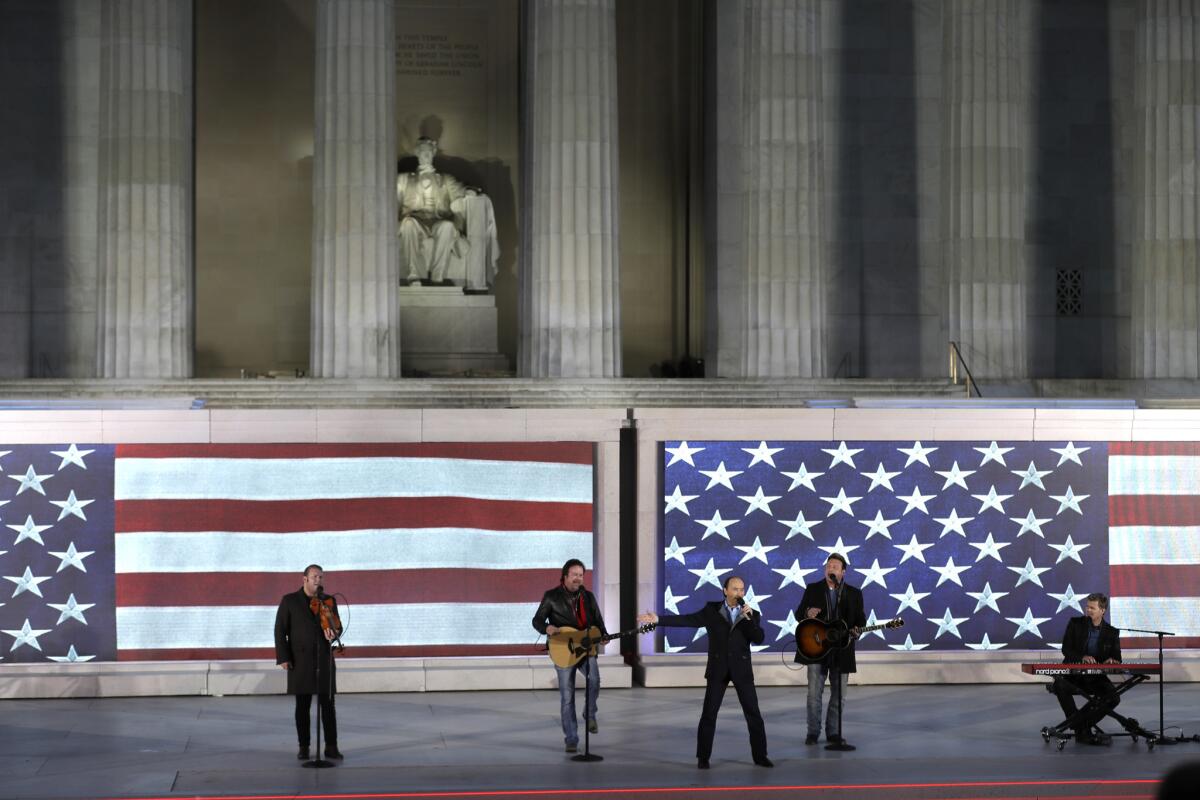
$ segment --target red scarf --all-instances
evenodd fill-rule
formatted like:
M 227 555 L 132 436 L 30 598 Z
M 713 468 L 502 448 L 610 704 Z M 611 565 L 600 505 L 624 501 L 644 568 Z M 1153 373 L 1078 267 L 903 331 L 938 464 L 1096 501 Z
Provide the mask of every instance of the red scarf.
M 577 626 L 580 630 L 586 629 L 587 625 L 587 615 L 585 605 L 585 590 L 581 588 L 578 595 L 575 611 Z

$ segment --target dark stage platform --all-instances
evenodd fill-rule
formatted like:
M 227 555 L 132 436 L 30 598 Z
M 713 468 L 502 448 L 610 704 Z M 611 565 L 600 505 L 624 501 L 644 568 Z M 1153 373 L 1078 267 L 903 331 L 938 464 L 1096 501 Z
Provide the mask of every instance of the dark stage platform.
M 1125 798 L 1154 796 L 1157 780 L 1178 763 L 1200 761 L 1200 743 L 1155 747 L 1118 738 L 1110 748 L 1070 744 L 1061 752 L 1041 739 L 1040 729 L 1061 719 L 1054 697 L 1035 685 L 853 686 L 844 727 L 857 752 L 837 753 L 804 744 L 804 697 L 801 687 L 760 689 L 774 770 L 752 765 L 745 727 L 732 690 L 725 699 L 711 771 L 695 769 L 694 740 L 702 689 L 616 689 L 603 691 L 593 750 L 605 756 L 603 763 L 574 764 L 563 751 L 556 692 L 477 692 L 340 696 L 338 710 L 344 763 L 330 770 L 304 770 L 296 759 L 290 697 L 156 698 L 3 701 L 0 705 L 0 798 L 269 796 L 418 797 L 658 797 L 671 799 L 733 797 L 909 800 L 913 798 Z M 1200 684 L 1167 685 L 1167 725 L 1180 725 L 1189 736 L 1200 731 Z M 1157 692 L 1149 684 L 1125 699 L 1120 710 L 1157 729 Z

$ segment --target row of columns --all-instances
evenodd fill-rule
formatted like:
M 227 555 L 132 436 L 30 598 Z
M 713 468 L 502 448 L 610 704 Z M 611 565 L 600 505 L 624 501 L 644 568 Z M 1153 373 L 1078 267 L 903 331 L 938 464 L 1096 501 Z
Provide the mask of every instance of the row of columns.
M 823 97 L 824 0 L 731 0 L 715 5 L 716 100 L 709 221 L 711 366 L 722 377 L 825 377 L 826 229 Z M 520 372 L 531 377 L 620 377 L 615 0 L 532 0 L 523 5 L 525 150 L 520 275 Z M 191 375 L 192 301 L 190 132 L 190 0 L 105 0 L 102 23 L 99 374 L 105 377 L 174 377 Z M 400 370 L 395 190 L 395 20 L 392 0 L 316 0 L 312 375 L 320 377 L 397 377 Z M 984 376 L 1006 378 L 1027 375 L 1025 207 L 1031 24 L 1026 0 L 948 0 L 943 4 L 942 221 L 948 331 Z M 1146 0 L 1137 5 L 1136 101 L 1137 127 L 1132 323 L 1134 374 L 1139 377 L 1200 377 L 1200 139 L 1200 9 L 1194 0 Z

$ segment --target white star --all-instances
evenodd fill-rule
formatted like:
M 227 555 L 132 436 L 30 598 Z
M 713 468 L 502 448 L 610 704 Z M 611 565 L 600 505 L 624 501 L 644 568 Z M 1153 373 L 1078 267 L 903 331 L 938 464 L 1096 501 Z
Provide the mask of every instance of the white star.
M 982 503 L 978 513 L 982 513 L 989 508 L 994 508 L 1004 514 L 1003 502 L 1011 498 L 1013 495 L 1003 495 L 997 494 L 994 484 L 993 484 L 986 495 L 973 495 L 971 496 Z
M 780 452 L 785 448 L 769 448 L 765 441 L 760 441 L 758 448 L 740 448 L 745 452 L 751 455 L 752 459 L 747 468 L 752 467 L 756 464 L 762 462 L 769 464 L 772 468 L 776 466 L 773 460 L 773 454 Z
M 1090 447 L 1077 448 L 1072 442 L 1068 442 L 1065 448 L 1050 448 L 1050 450 L 1060 455 L 1060 458 L 1056 466 L 1062 466 L 1067 460 L 1072 461 L 1082 466 L 1081 460 L 1079 459 L 1079 455 L 1091 449 Z
M 821 497 L 820 499 L 830 504 L 830 509 L 827 515 L 829 517 L 840 511 L 853 516 L 852 504 L 862 499 L 861 497 L 848 497 L 845 492 L 844 488 L 839 488 L 839 494 L 835 497 Z
M 998 447 L 997 442 L 993 440 L 988 447 L 984 448 L 976 447 L 972 448 L 983 455 L 983 460 L 979 463 L 981 467 L 989 461 L 994 461 L 1006 467 L 1007 465 L 1004 459 L 1004 455 L 1014 449 L 1013 447 L 1003 448 Z
M 698 641 L 701 638 L 706 635 L 706 628 L 698 628 L 693 635 L 692 642 Z
M 87 468 L 84 462 L 84 457 L 96 451 L 93 450 L 79 450 L 73 442 L 66 451 L 50 451 L 52 455 L 59 456 L 62 460 L 57 470 L 60 471 L 69 464 L 74 464 L 86 470 Z
M 753 496 L 739 496 L 739 499 L 749 504 L 743 516 L 749 516 L 754 510 L 760 510 L 772 517 L 774 515 L 770 507 L 770 503 L 778 500 L 780 496 L 765 496 L 760 485 Z
M 950 581 L 962 587 L 962 583 L 960 578 L 960 574 L 970 569 L 970 565 L 964 566 L 956 566 L 953 561 L 953 557 L 949 557 L 946 564 L 940 567 L 935 565 L 930 565 L 931 569 L 939 574 L 939 578 L 935 587 L 942 585 L 945 581 Z
M 676 486 L 674 492 L 670 495 L 665 496 L 666 507 L 664 511 L 664 515 L 674 510 L 681 510 L 685 515 L 691 516 L 687 507 L 687 503 L 699 496 L 688 496 L 681 493 L 679 486 Z
M 66 656 L 48 656 L 47 658 L 50 660 L 63 663 L 73 663 L 90 661 L 96 657 L 93 655 L 78 655 L 75 646 L 72 643 Z
M 54 526 L 52 524 L 44 525 L 36 525 L 33 521 L 32 516 L 27 516 L 26 522 L 21 525 L 15 525 L 9 524 L 5 526 L 19 533 L 13 544 L 16 544 L 26 539 L 34 541 L 44 546 L 44 542 L 41 536 L 41 532 Z
M 937 495 L 933 494 L 927 496 L 921 494 L 918 487 L 914 486 L 912 493 L 906 496 L 897 493 L 896 498 L 905 501 L 906 507 L 902 514 L 904 516 L 915 508 L 919 508 L 924 513 L 929 514 L 926 505 L 928 500 L 932 499 Z
M 3 459 L 3 457 L 8 455 L 13 451 L 9 450 L 0 450 L 0 459 Z M 0 466 L 0 472 L 3 472 L 3 468 Z
M 671 588 L 667 586 L 664 593 L 664 608 L 670 611 L 674 614 L 680 614 L 677 603 L 690 597 L 688 595 L 678 596 L 673 595 Z
M 788 635 L 794 635 L 798 623 L 793 610 L 789 610 L 786 618 L 782 620 L 768 620 L 769 624 L 779 626 L 780 630 L 776 637 L 775 641 L 778 641 Z
M 671 466 L 678 462 L 685 462 L 694 467 L 695 465 L 692 456 L 704 450 L 706 448 L 698 447 L 690 447 L 686 441 L 682 441 L 679 446 L 674 448 L 666 447 L 665 451 L 673 456 L 666 466 Z
M 786 569 L 772 569 L 772 571 L 783 576 L 783 579 L 778 588 L 781 589 L 790 584 L 801 586 L 805 586 L 805 576 L 810 570 L 802 570 L 799 565 L 798 560 L 794 560 L 792 565 Z
M 68 567 L 75 567 L 84 572 L 88 571 L 82 561 L 87 557 L 93 554 L 96 551 L 77 551 L 73 542 L 70 542 L 66 551 L 58 552 L 51 551 L 49 554 L 60 559 L 60 564 L 55 573 L 59 572 Z
M 53 476 L 52 474 L 40 475 L 36 474 L 31 464 L 24 476 L 16 475 L 10 475 L 6 477 L 19 482 L 20 486 L 15 494 L 21 495 L 26 489 L 31 489 L 45 496 L 45 491 L 42 485 L 42 481 L 46 480 Z
M 1045 487 L 1042 481 L 1042 477 L 1051 473 L 1052 470 L 1038 471 L 1033 461 L 1030 461 L 1028 468 L 1024 471 L 1018 470 L 1009 470 L 1015 475 L 1022 478 L 1022 482 L 1018 490 L 1019 491 L 1030 485 L 1034 485 L 1045 491 Z
M 1018 587 L 1027 581 L 1032 582 L 1039 586 L 1043 586 L 1040 578 L 1040 574 L 1050 570 L 1050 568 L 1038 568 L 1034 566 L 1031 558 L 1027 558 L 1026 564 L 1022 567 L 1007 567 L 1007 569 L 1016 572 L 1019 576 L 1016 586 Z
M 984 606 L 994 609 L 997 613 L 1001 612 L 996 602 L 1001 598 L 1007 596 L 1008 592 L 993 592 L 990 586 L 990 582 L 986 582 L 983 591 L 978 593 L 970 592 L 966 592 L 967 595 L 977 600 L 977 604 L 973 613 L 978 613 Z
M 905 464 L 905 469 L 916 462 L 922 462 L 926 467 L 930 466 L 927 456 L 939 448 L 929 448 L 923 447 L 920 441 L 916 441 L 912 448 L 898 448 L 899 452 L 909 456 Z
M 772 645 L 767 644 L 759 645 L 755 645 L 751 644 L 750 649 L 752 653 L 757 653 L 767 649 Z
M 796 519 L 792 521 L 784 520 L 777 520 L 778 523 L 788 527 L 789 531 L 785 541 L 798 534 L 814 540 L 811 528 L 819 524 L 821 520 L 813 521 L 806 520 L 802 510 L 797 513 Z
M 974 650 L 997 650 L 1006 646 L 1006 643 L 991 643 L 987 633 L 985 633 L 980 643 L 966 643 L 966 646 Z
M 949 471 L 934 471 L 945 479 L 943 487 L 943 491 L 947 489 L 952 485 L 957 485 L 964 489 L 968 489 L 965 479 L 976 472 L 974 470 L 968 471 L 960 470 L 956 460 Z
M 789 472 L 783 471 L 782 474 L 792 479 L 792 482 L 788 489 L 789 492 L 802 485 L 810 490 L 815 492 L 814 479 L 826 474 L 822 472 L 809 472 L 803 462 L 796 472 Z
M 677 541 L 677 537 L 673 537 L 669 545 L 664 548 L 664 561 L 671 560 L 676 560 L 682 564 L 686 564 L 684 558 L 685 554 L 696 547 L 692 546 L 680 546 Z
M 1041 635 L 1039 625 L 1047 621 L 1051 618 L 1035 618 L 1032 614 L 1031 609 L 1027 607 L 1026 613 L 1023 618 L 1005 618 L 1010 622 L 1015 623 L 1018 627 L 1016 632 L 1013 636 L 1014 639 L 1028 631 L 1033 633 L 1041 639 Z
M 709 558 L 706 566 L 700 569 L 689 569 L 688 571 L 697 576 L 698 580 L 694 588 L 697 589 L 708 582 L 720 590 L 722 588 L 721 581 L 721 576 L 733 570 L 731 569 L 718 569 L 714 567 L 714 562 L 713 558 Z
M 892 594 L 888 595 L 901 602 L 896 614 L 899 615 L 907 608 L 912 608 L 921 614 L 920 600 L 929 596 L 930 593 L 915 593 L 913 588 L 911 581 L 903 594 Z
M 1048 496 L 1052 499 L 1059 501 L 1060 505 L 1055 515 L 1061 514 L 1064 510 L 1071 509 L 1082 516 L 1082 511 L 1079 504 L 1091 495 L 1075 495 L 1071 486 L 1069 485 L 1064 495 L 1056 496 Z
M 50 629 L 32 629 L 28 617 L 24 622 L 21 630 L 6 630 L 0 631 L 6 634 L 14 637 L 14 642 L 10 649 L 10 652 L 16 650 L 19 646 L 28 645 L 41 652 L 41 647 L 38 641 L 38 637 L 49 632 Z
M 727 471 L 722 460 L 716 470 L 707 471 L 705 470 L 697 470 L 710 479 L 706 487 L 706 491 L 711 489 L 718 484 L 722 485 L 731 490 L 733 490 L 731 479 L 736 476 L 742 474 L 742 471 Z
M 761 542 L 761 538 L 756 536 L 754 543 L 749 546 L 736 546 L 736 549 L 742 550 L 744 554 L 738 563 L 740 564 L 752 559 L 758 560 L 765 564 L 769 564 L 767 554 L 771 551 L 778 548 L 780 546 L 764 546 Z
M 86 517 L 82 509 L 95 501 L 91 499 L 83 500 L 77 500 L 74 490 L 71 490 L 66 501 L 48 501 L 53 505 L 60 507 L 61 511 L 56 521 L 60 521 L 68 515 L 75 515 L 86 522 Z
M 1028 532 L 1032 532 L 1040 537 L 1045 538 L 1045 536 L 1041 529 L 1041 524 L 1051 521 L 1050 518 L 1041 519 L 1035 517 L 1033 510 L 1031 508 L 1024 519 L 1020 518 L 1008 518 L 1013 522 L 1020 523 L 1021 527 L 1016 537 L 1018 537 Z
M 1081 564 L 1083 563 L 1080 554 L 1082 550 L 1092 545 L 1089 544 L 1082 544 L 1078 545 L 1074 543 L 1072 537 L 1068 534 L 1065 543 L 1062 545 L 1049 544 L 1050 547 L 1059 551 L 1059 556 L 1055 563 L 1059 563 L 1068 558 L 1072 559 Z
M 992 533 L 988 532 L 986 541 L 979 543 L 968 542 L 969 545 L 975 548 L 979 551 L 976 559 L 976 563 L 987 557 L 991 557 L 1003 564 L 1003 559 L 1000 553 L 1001 549 L 1013 543 L 1009 542 L 996 542 L 993 537 Z
M 88 623 L 82 613 L 96 605 L 94 604 L 79 604 L 76 600 L 75 596 L 72 592 L 65 604 L 57 604 L 47 603 L 48 606 L 61 612 L 58 621 L 54 624 L 59 625 L 68 619 L 74 618 L 86 625 Z
M 883 486 L 889 490 L 895 492 L 890 479 L 902 473 L 898 472 L 889 472 L 885 471 L 881 462 L 877 466 L 876 472 L 870 473 L 861 473 L 863 476 L 871 479 L 871 484 L 867 491 L 870 492 L 879 486 Z
M 857 469 L 852 457 L 863 450 L 847 448 L 846 444 L 843 440 L 836 449 L 828 449 L 822 448 L 822 451 L 828 454 L 832 457 L 830 468 L 831 469 L 839 463 L 845 463 L 853 469 Z
M 931 622 L 938 624 L 938 630 L 934 637 L 935 640 L 945 633 L 948 632 L 960 639 L 962 638 L 958 629 L 958 625 L 970 618 L 954 618 L 947 607 L 942 618 L 926 618 Z
M 714 510 L 714 514 L 712 518 L 707 520 L 696 520 L 696 523 L 705 525 L 705 531 L 702 537 L 702 540 L 707 538 L 711 535 L 716 534 L 728 540 L 730 537 L 727 528 L 733 524 L 737 524 L 738 520 L 724 520 L 721 516 L 719 510 Z
M 879 623 L 879 619 L 877 617 L 874 609 L 872 609 L 867 618 L 865 627 L 872 627 Z M 874 630 L 863 634 L 861 637 L 865 639 L 868 636 L 878 636 L 881 640 L 885 640 L 884 632 L 881 628 L 880 630 Z
M 869 540 L 875 534 L 881 535 L 890 540 L 891 536 L 889 528 L 900 520 L 896 519 L 885 519 L 878 509 L 874 520 L 858 520 L 859 523 L 868 526 L 868 531 L 866 535 L 866 540 Z
M 837 553 L 846 557 L 849 562 L 850 554 L 855 550 L 859 548 L 859 546 L 845 544 L 840 534 L 835 544 L 826 546 L 818 546 L 818 548 L 826 553 L 827 557 L 826 561 L 828 560 L 828 556 Z
M 39 586 L 40 583 L 50 580 L 52 576 L 40 577 L 35 577 L 32 573 L 30 567 L 26 566 L 25 571 L 22 576 L 4 576 L 6 580 L 13 582 L 16 586 L 12 596 L 15 597 L 23 592 L 28 591 L 40 597 L 43 596 Z
M 760 603 L 770 598 L 773 595 L 757 595 L 754 590 L 753 585 L 748 586 L 744 597 L 746 605 L 761 613 Z
M 944 518 L 932 518 L 937 522 L 942 524 L 943 528 L 938 538 L 943 537 L 949 533 L 953 532 L 966 538 L 966 533 L 963 527 L 966 523 L 974 520 L 976 518 L 960 518 L 957 514 L 957 510 L 952 508 L 949 516 Z
M 1086 598 L 1086 594 L 1080 594 L 1075 592 L 1071 584 L 1068 584 L 1065 592 L 1060 594 L 1052 593 L 1047 594 L 1060 602 L 1055 612 L 1056 615 L 1066 609 L 1081 610 L 1080 601 Z
M 876 557 L 870 567 L 861 570 L 862 582 L 860 588 L 864 588 L 872 583 L 877 583 L 886 590 L 886 575 L 896 569 L 894 568 L 885 568 L 881 567 Z
M 922 544 L 918 542 L 915 534 L 913 534 L 909 544 L 897 544 L 892 546 L 901 550 L 904 554 L 900 562 L 902 564 L 910 558 L 916 558 L 924 563 L 925 559 L 923 554 L 924 550 L 933 547 L 934 543 Z
M 664 634 L 664 651 L 669 654 L 679 652 L 685 649 L 687 645 L 679 646 L 672 646 L 666 636 Z
M 927 644 L 914 644 L 911 634 L 907 634 L 904 644 L 888 644 L 889 648 L 900 651 L 918 651 L 930 646 Z

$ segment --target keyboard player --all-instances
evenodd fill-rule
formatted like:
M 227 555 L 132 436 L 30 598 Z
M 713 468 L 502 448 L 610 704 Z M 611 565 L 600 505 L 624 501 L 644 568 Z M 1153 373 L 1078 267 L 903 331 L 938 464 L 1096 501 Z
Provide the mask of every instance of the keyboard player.
M 1067 624 L 1062 643 L 1064 663 L 1120 663 L 1122 659 L 1118 630 L 1103 619 L 1109 605 L 1107 596 L 1101 593 L 1092 593 L 1086 597 L 1085 616 L 1072 618 Z M 1084 744 L 1103 745 L 1111 743 L 1111 737 L 1094 729 L 1095 725 L 1119 703 L 1119 696 L 1107 675 L 1068 675 L 1055 678 L 1055 693 L 1068 720 L 1079 711 L 1072 690 L 1077 688 L 1094 697 L 1083 709 L 1074 729 L 1076 741 Z

